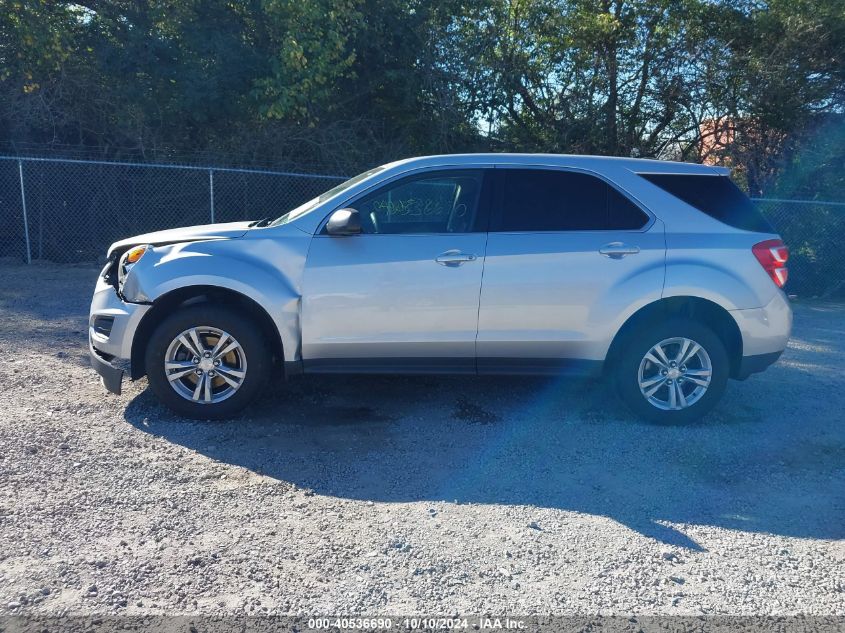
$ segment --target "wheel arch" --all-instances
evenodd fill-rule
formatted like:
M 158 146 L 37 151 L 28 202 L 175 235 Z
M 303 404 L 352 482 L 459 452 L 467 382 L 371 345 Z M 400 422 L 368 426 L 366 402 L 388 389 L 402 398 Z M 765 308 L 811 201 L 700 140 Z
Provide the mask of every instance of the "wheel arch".
M 642 307 L 628 318 L 614 337 L 609 349 L 605 369 L 612 365 L 613 358 L 622 352 L 634 332 L 651 321 L 677 317 L 689 318 L 705 325 L 714 331 L 724 344 L 730 363 L 730 377 L 738 376 L 743 354 L 742 334 L 735 320 L 725 308 L 710 300 L 693 296 L 674 296 L 661 299 Z
M 235 306 L 254 319 L 271 348 L 271 356 L 274 367 L 279 370 L 284 370 L 284 350 L 281 336 L 270 314 L 257 302 L 244 294 L 228 288 L 210 285 L 195 285 L 175 289 L 157 298 L 140 322 L 132 340 L 130 376 L 133 380 L 145 376 L 145 359 L 147 343 L 154 330 L 167 317 L 180 308 L 203 303 L 218 303 L 229 306 Z

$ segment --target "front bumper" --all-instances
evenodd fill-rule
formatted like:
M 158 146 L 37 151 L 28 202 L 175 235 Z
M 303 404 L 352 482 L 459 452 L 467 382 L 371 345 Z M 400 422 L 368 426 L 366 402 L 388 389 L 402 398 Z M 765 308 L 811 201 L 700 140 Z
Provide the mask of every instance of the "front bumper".
M 112 364 L 110 359 L 95 349 L 91 341 L 89 339 L 89 349 L 91 364 L 95 371 L 100 375 L 103 386 L 110 392 L 120 395 L 124 371 Z
M 122 301 L 111 285 L 99 277 L 90 308 L 88 333 L 89 339 L 89 349 L 92 366 L 102 378 L 103 385 L 112 393 L 120 394 L 124 371 L 120 365 L 130 361 L 134 336 L 143 317 L 151 306 L 144 304 L 135 304 Z

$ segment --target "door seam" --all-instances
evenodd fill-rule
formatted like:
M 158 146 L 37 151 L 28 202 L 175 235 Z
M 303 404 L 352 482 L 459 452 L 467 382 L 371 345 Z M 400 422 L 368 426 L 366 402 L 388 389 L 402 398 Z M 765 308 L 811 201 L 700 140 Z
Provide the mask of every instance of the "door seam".
M 478 294 L 477 314 L 476 325 L 476 332 L 474 344 L 474 360 L 475 374 L 478 375 L 478 340 L 480 324 L 480 312 L 482 295 L 483 291 L 484 275 L 486 264 L 486 255 L 489 239 L 489 229 L 485 234 L 485 239 L 484 250 L 482 258 L 482 268 Z

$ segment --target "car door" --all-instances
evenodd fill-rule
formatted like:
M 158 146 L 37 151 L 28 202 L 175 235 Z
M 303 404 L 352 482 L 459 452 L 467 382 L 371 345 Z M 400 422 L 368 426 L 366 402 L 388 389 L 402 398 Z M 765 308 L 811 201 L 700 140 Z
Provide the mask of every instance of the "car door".
M 548 168 L 496 168 L 495 200 L 488 239 L 480 306 L 477 348 L 479 373 L 531 373 L 556 372 L 601 361 L 627 307 L 659 299 L 664 277 L 665 242 L 662 225 L 605 180 L 587 172 Z
M 303 280 L 302 317 L 302 355 L 305 371 L 425 372 L 430 371 L 474 372 L 479 297 L 486 239 L 487 198 L 484 169 L 432 170 L 394 180 L 344 205 L 359 211 L 363 233 L 349 236 L 330 236 L 321 229 L 311 242 Z

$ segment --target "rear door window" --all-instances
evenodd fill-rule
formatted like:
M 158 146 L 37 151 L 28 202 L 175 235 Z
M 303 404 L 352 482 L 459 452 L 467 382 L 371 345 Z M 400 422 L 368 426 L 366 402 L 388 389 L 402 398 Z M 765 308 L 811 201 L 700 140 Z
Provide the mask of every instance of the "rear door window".
M 608 224 L 607 228 L 610 230 L 637 230 L 642 228 L 648 220 L 648 218 L 643 211 L 621 193 L 611 186 L 607 186 L 608 200 Z
M 720 222 L 739 229 L 755 232 L 774 233 L 774 229 L 765 217 L 756 209 L 751 201 L 727 176 L 676 174 L 639 174 L 644 178 L 670 194 Z
M 632 202 L 600 178 L 585 173 L 546 169 L 496 169 L 501 180 L 500 203 L 491 224 L 491 231 L 504 232 L 545 232 L 568 231 L 634 230 L 642 228 L 648 221 L 648 216 Z

